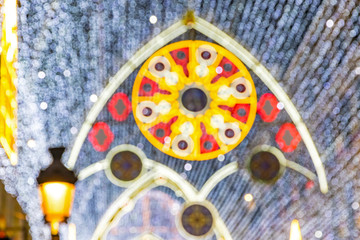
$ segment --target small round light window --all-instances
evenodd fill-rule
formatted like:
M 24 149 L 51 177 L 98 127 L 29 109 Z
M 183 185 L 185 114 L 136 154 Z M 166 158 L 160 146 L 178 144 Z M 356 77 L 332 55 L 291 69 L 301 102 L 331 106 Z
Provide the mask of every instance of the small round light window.
M 212 209 L 211 205 L 207 204 L 207 202 L 203 202 L 199 203 L 191 203 L 184 206 L 181 214 L 179 220 L 180 228 L 182 232 L 185 237 L 198 238 L 203 238 L 213 233 L 213 228 L 215 220 L 214 212 Z
M 253 151 L 251 156 L 248 160 L 247 165 L 249 171 L 253 179 L 266 183 L 273 183 L 279 178 L 280 178 L 284 170 L 286 164 L 286 160 L 281 151 L 274 147 L 267 146 L 263 144 L 262 146 L 256 147 Z
M 110 151 L 107 157 L 108 163 L 108 167 L 105 172 L 110 181 L 118 185 L 123 186 L 127 185 L 141 176 L 144 170 L 143 161 L 146 158 L 144 153 L 136 147 L 131 145 L 121 145 L 116 147 Z

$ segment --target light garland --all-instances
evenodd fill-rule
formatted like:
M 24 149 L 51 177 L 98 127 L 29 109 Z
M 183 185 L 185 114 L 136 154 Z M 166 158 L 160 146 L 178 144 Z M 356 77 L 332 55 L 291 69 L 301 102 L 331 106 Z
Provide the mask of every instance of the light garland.
M 359 159 L 359 90 L 357 69 L 359 60 L 359 11 L 356 0 L 339 2 L 335 7 L 332 2 L 310 1 L 214 1 L 190 1 L 197 15 L 218 27 L 244 46 L 267 68 L 289 95 L 306 123 L 323 160 L 332 191 L 326 198 L 316 191 L 305 188 L 307 179 L 289 171 L 271 188 L 252 182 L 244 170 L 223 179 L 208 196 L 219 212 L 234 239 L 281 239 L 287 236 L 290 221 L 295 217 L 301 221 L 301 230 L 304 239 L 312 239 L 320 230 L 324 238 L 359 238 L 359 233 L 354 220 L 359 218 L 358 210 L 352 207 L 360 198 L 358 188 L 360 184 L 355 178 Z M 0 150 L 0 177 L 5 183 L 7 192 L 14 194 L 27 215 L 33 239 L 45 239 L 49 233 L 44 227 L 34 180 L 40 169 L 50 164 L 50 157 L 47 152 L 48 147 L 61 145 L 72 146 L 85 117 L 94 103 L 89 100 L 92 94 L 99 96 L 108 81 L 140 47 L 182 17 L 188 6 L 188 1 L 105 1 L 101 3 L 80 0 L 37 3 L 22 0 L 18 13 L 19 18 L 18 101 L 18 134 L 19 164 L 15 167 L 11 166 L 4 152 Z M 71 221 L 77 225 L 77 240 L 90 239 L 101 216 L 111 204 L 125 190 L 110 183 L 102 172 L 97 172 L 78 184 Z M 280 124 L 290 119 L 282 110 L 276 121 L 271 125 L 257 121 L 246 139 L 236 149 L 225 155 L 224 161 L 214 160 L 208 163 L 192 163 L 191 171 L 186 172 L 187 180 L 200 188 L 214 172 L 227 164 L 238 160 L 240 165 L 255 144 L 275 144 L 273 139 Z M 184 173 L 184 162 L 179 163 L 155 150 L 144 138 L 138 138 L 139 132 L 131 117 L 122 123 L 111 123 L 116 137 L 113 144 L 126 143 L 136 145 L 141 143 L 145 153 L 179 173 Z M 79 171 L 106 157 L 106 152 L 95 155 L 90 143 L 85 142 L 80 152 L 75 170 Z M 307 163 L 311 159 L 300 143 L 299 150 L 285 157 L 313 170 Z M 129 96 L 136 71 L 128 76 L 128 81 L 119 90 Z M 259 95 L 270 91 L 253 76 Z M 244 189 L 254 196 L 253 206 L 243 200 Z M 111 114 L 100 110 L 99 119 L 111 122 Z M 156 24 L 151 24 L 149 18 L 153 15 L 157 17 Z M 325 25 L 330 18 L 335 24 L 330 28 Z M 197 33 L 196 39 L 211 40 Z M 28 140 L 33 140 L 36 145 L 27 146 Z M 175 199 L 174 193 L 163 191 Z M 186 33 L 178 39 L 188 39 Z M 63 159 L 70 158 L 68 151 Z

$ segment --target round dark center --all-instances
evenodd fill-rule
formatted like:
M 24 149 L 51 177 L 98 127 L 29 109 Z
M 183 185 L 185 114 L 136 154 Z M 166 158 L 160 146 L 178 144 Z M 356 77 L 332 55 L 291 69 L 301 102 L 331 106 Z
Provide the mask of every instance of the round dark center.
M 152 89 L 151 85 L 147 83 L 143 85 L 143 90 L 146 92 L 150 92 Z
M 226 137 L 230 138 L 234 137 L 235 134 L 233 130 L 231 129 L 226 129 L 225 133 Z
M 259 152 L 252 156 L 250 163 L 250 170 L 253 176 L 254 177 L 263 181 L 271 181 L 276 180 L 280 173 L 280 168 L 281 166 L 279 161 L 276 156 L 269 152 Z
M 245 85 L 243 84 L 239 84 L 236 86 L 236 90 L 241 93 L 245 91 L 246 89 Z
M 114 176 L 120 180 L 125 181 L 130 181 L 135 179 L 141 173 L 142 165 L 141 159 L 134 153 L 129 151 L 122 151 L 124 152 L 120 152 L 113 156 L 113 157 L 110 164 L 110 169 Z
M 206 51 L 205 51 L 201 53 L 201 57 L 206 60 L 210 59 L 211 57 L 211 56 L 210 52 Z
M 178 53 L 177 51 L 177 58 L 180 59 L 184 59 L 185 57 L 185 53 L 183 51 L 179 51 Z
M 165 67 L 163 63 L 160 62 L 155 64 L 155 69 L 158 71 L 163 71 Z
M 213 148 L 213 144 L 209 141 L 206 141 L 204 144 L 204 148 L 207 150 L 211 150 Z
M 160 128 L 156 130 L 156 136 L 162 138 L 160 137 L 164 137 L 165 133 L 164 129 Z
M 230 72 L 232 69 L 232 65 L 228 63 L 226 64 L 224 64 L 224 69 L 226 72 Z
M 148 107 L 145 107 L 142 111 L 143 115 L 146 116 L 150 116 L 152 114 L 152 110 Z
M 193 112 L 197 112 L 202 110 L 206 107 L 207 103 L 207 97 L 205 93 L 200 89 L 196 88 L 190 88 L 185 91 L 182 96 L 182 103 L 184 107 L 188 110 Z
M 242 108 L 240 108 L 239 110 L 238 108 L 237 114 L 242 117 L 246 115 L 246 110 Z
M 179 149 L 184 150 L 188 147 L 188 145 L 186 141 L 182 140 L 178 142 L 178 145 Z

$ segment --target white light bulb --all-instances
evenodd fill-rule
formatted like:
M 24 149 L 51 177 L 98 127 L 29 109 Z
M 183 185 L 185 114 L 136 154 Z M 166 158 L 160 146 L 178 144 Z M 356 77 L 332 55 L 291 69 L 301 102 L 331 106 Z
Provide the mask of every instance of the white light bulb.
M 330 19 L 328 21 L 327 19 L 326 26 L 329 28 L 333 27 L 334 23 L 334 21 Z
M 186 171 L 190 171 L 192 169 L 192 165 L 190 163 L 186 163 L 184 166 L 184 168 Z
M 45 78 L 46 75 L 45 72 L 41 71 L 39 72 L 38 73 L 38 77 L 41 79 Z
M 98 99 L 97 95 L 93 94 L 90 96 L 90 101 L 94 103 L 98 100 Z
M 45 102 L 42 102 L 40 103 L 40 107 L 42 110 L 46 110 L 48 106 L 49 105 Z
M 155 24 L 157 21 L 157 17 L 155 15 L 151 15 L 153 16 L 150 16 L 149 20 L 151 24 Z

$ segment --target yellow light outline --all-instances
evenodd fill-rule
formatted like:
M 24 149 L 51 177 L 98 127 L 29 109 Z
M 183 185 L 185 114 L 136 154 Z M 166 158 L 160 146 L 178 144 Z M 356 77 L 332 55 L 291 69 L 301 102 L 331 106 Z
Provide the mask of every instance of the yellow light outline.
M 196 40 L 185 40 L 168 45 L 155 52 L 142 66 L 135 80 L 132 92 L 132 106 L 134 118 L 141 132 L 151 144 L 161 151 L 173 157 L 186 160 L 199 161 L 212 159 L 216 158 L 219 154 L 225 154 L 233 149 L 240 144 L 247 135 L 253 124 L 256 116 L 257 98 L 255 86 L 250 74 L 244 64 L 230 52 L 224 48 L 216 44 L 204 41 Z M 200 154 L 200 148 L 199 139 L 202 134 L 199 124 L 200 121 L 203 122 L 207 130 L 212 128 L 209 125 L 210 120 L 208 112 L 202 117 L 188 118 L 180 110 L 178 106 L 180 103 L 177 101 L 172 102 L 172 109 L 169 113 L 164 115 L 160 114 L 152 123 L 144 123 L 137 117 L 136 112 L 139 103 L 143 101 L 151 101 L 157 103 L 161 100 L 166 100 L 169 96 L 156 94 L 152 97 L 140 97 L 138 93 L 144 76 L 155 82 L 163 82 L 165 81 L 154 76 L 148 71 L 149 65 L 154 58 L 162 56 L 166 57 L 170 63 L 172 73 L 176 72 L 178 76 L 183 75 L 183 69 L 178 67 L 171 56 L 169 52 L 186 47 L 189 47 L 189 64 L 188 62 L 189 77 L 179 78 L 179 82 L 174 86 L 179 93 L 184 86 L 182 80 L 188 84 L 194 82 L 201 83 L 205 89 L 214 88 L 209 92 L 212 95 L 217 92 L 220 87 L 225 85 L 229 86 L 234 79 L 240 77 L 245 77 L 251 85 L 252 91 L 249 97 L 242 99 L 238 99 L 231 97 L 227 100 L 222 101 L 217 97 L 213 97 L 212 103 L 207 111 L 215 111 L 224 116 L 225 122 L 231 122 L 241 125 L 241 137 L 234 143 L 227 145 L 219 140 L 217 132 L 213 134 L 219 145 L 219 149 L 211 152 Z M 161 122 L 167 123 L 173 116 L 179 116 L 178 121 L 184 117 L 193 124 L 195 130 L 191 137 L 194 142 L 194 149 L 188 156 L 181 156 L 168 147 L 166 147 L 147 130 Z M 218 55 L 213 64 L 207 68 L 212 69 L 207 76 L 201 78 L 194 74 L 194 68 L 200 64 L 195 59 L 197 48 L 203 45 L 208 45 L 212 47 L 217 51 Z M 215 67 L 219 64 L 224 56 L 233 63 L 240 71 L 227 79 L 223 78 L 219 79 L 220 84 L 210 84 L 209 82 L 216 76 Z M 231 107 L 244 101 L 250 105 L 249 115 L 246 124 L 232 117 L 230 111 L 220 110 L 217 106 L 220 102 Z M 170 137 L 173 142 L 174 132 L 173 130 Z M 164 85 L 162 89 L 168 89 L 169 85 Z
M 16 146 L 17 130 L 17 104 L 16 97 L 17 75 L 14 65 L 17 61 L 18 48 L 17 25 L 17 1 L 13 0 L 5 0 L 2 8 L 3 16 L 2 28 L 1 47 L 1 69 L 0 92 L 0 142 L 12 165 L 17 165 L 18 159 Z

